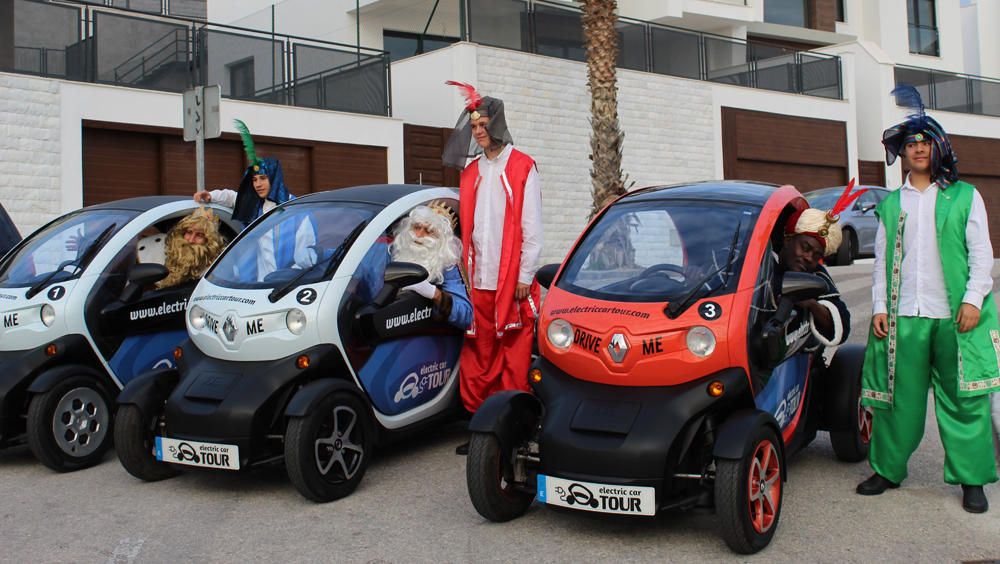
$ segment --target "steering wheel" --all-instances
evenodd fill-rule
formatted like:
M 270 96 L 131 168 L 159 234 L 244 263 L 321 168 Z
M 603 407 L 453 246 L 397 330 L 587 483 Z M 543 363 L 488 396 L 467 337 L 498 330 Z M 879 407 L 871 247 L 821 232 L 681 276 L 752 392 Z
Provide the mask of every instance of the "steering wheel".
M 666 263 L 660 263 L 647 268 L 640 273 L 639 278 L 642 279 L 654 274 L 667 277 L 667 278 L 681 282 L 685 281 L 687 276 L 683 267 L 677 265 Z M 675 274 L 679 276 L 673 276 L 670 274 Z

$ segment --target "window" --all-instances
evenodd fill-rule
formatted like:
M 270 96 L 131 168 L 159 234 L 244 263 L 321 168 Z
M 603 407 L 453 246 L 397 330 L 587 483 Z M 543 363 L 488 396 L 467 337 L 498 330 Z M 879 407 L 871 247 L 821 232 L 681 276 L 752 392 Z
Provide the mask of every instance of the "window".
M 230 89 L 229 96 L 236 98 L 253 98 L 255 94 L 254 65 L 254 59 L 252 57 L 227 65 L 230 82 Z
M 911 53 L 939 57 L 939 41 L 936 21 L 935 0 L 907 0 L 907 5 L 909 29 L 909 44 Z
M 766 0 L 764 4 L 764 22 L 787 25 L 801 27 L 808 27 L 808 10 L 806 0 Z
M 458 38 L 452 37 L 429 35 L 398 31 L 384 30 L 383 35 L 383 49 L 389 52 L 391 61 L 395 61 L 442 48 L 458 41 Z
M 835 5 L 836 15 L 835 17 L 837 22 L 845 22 L 845 15 L 844 0 L 835 0 Z

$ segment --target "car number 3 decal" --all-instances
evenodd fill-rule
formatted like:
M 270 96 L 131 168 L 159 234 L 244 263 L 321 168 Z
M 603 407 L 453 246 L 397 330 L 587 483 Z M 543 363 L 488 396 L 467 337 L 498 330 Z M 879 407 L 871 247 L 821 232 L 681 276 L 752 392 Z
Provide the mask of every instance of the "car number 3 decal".
M 714 320 L 719 318 L 722 313 L 722 308 L 718 303 L 709 301 L 701 304 L 698 309 L 700 316 L 707 320 Z

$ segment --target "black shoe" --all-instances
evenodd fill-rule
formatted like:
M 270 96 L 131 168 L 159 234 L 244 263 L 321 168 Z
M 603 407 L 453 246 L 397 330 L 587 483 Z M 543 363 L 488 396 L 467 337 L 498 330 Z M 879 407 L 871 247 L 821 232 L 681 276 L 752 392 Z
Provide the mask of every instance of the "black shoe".
M 462 456 L 468 455 L 469 447 L 469 442 L 466 442 L 456 447 L 455 452 L 456 455 L 464 455 Z
M 867 496 L 878 495 L 884 493 L 886 489 L 894 489 L 899 487 L 899 484 L 892 482 L 876 473 L 856 487 L 856 493 Z
M 963 500 L 962 505 L 964 510 L 971 513 L 985 513 L 988 509 L 989 505 L 982 486 L 972 486 L 962 485 L 963 495 Z

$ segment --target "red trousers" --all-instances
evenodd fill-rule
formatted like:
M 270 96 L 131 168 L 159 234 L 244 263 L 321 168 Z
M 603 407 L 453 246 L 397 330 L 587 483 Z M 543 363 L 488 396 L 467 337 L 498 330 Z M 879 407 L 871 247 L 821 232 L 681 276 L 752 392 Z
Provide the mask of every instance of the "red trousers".
M 476 334 L 472 336 L 467 335 L 460 355 L 460 393 L 465 409 L 474 413 L 491 394 L 505 390 L 529 390 L 527 376 L 531 360 L 535 316 L 527 299 L 519 301 L 522 328 L 508 330 L 498 338 L 495 328 L 495 291 L 476 290 L 472 301 Z

